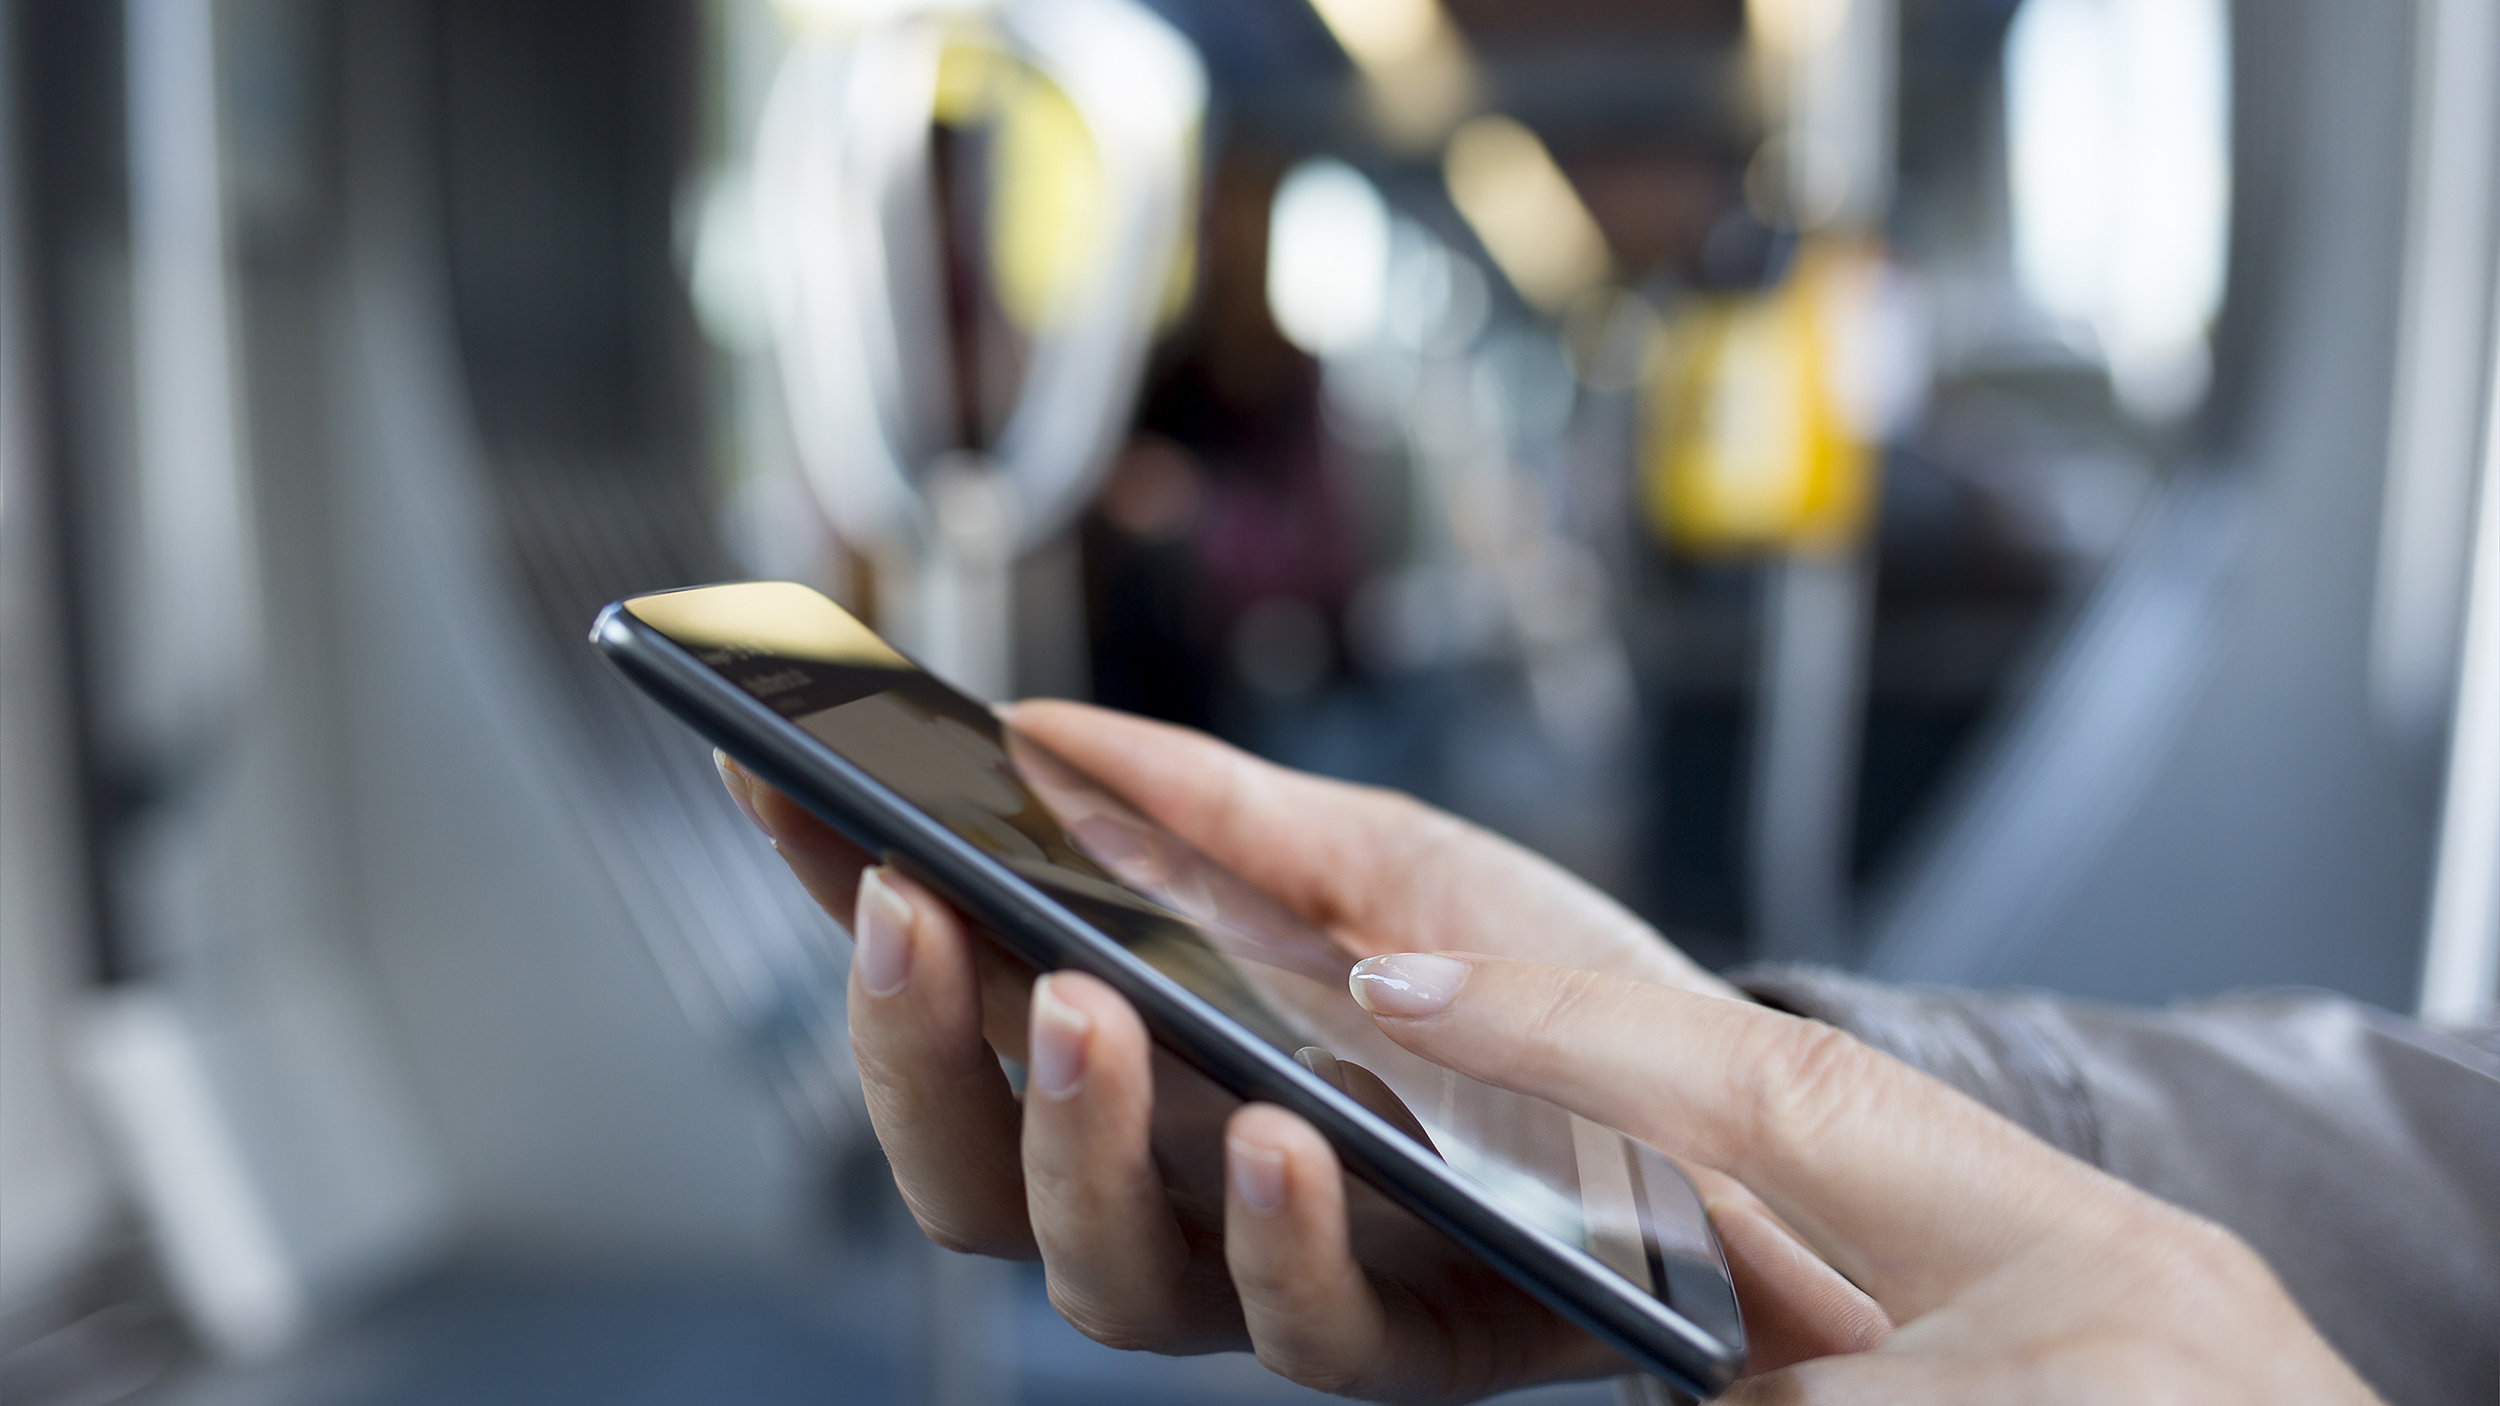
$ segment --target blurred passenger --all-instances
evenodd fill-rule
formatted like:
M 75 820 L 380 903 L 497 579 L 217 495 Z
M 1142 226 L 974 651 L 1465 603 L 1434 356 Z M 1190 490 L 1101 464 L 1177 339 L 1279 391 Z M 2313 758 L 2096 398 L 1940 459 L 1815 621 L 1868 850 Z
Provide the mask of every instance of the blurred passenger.
M 2363 1402 L 2490 1402 L 2500 1386 L 2500 1031 L 2434 1032 L 2331 996 L 2263 995 L 2148 1013 L 2033 996 L 1895 989 L 1821 970 L 1767 969 L 1714 978 L 1609 899 L 1530 853 L 1403 797 L 1288 772 L 1186 731 L 1075 705 L 1035 702 L 1014 711 L 1018 725 L 1345 943 L 1356 995 L 1393 1040 L 1452 1069 L 1559 1103 L 1696 1166 L 1744 1301 L 1753 1374 L 1729 1400 Z M 821 904 L 856 921 L 849 1013 L 870 1109 L 906 1202 L 930 1236 L 955 1250 L 1043 1260 L 1054 1305 L 1081 1331 L 1115 1346 L 1182 1354 L 1244 1348 L 1296 1382 L 1365 1398 L 1457 1400 L 1546 1380 L 1619 1372 L 1620 1360 L 1489 1271 L 1471 1278 L 1349 1243 L 1350 1204 L 1367 1198 L 1313 1128 L 1274 1106 L 1239 1107 L 1151 1046 L 1139 1019 L 1107 985 L 1077 973 L 1034 980 L 927 891 L 865 858 L 771 789 L 726 763 L 728 783 Z M 1014 1096 L 992 1052 L 1026 1065 L 1027 1094 Z

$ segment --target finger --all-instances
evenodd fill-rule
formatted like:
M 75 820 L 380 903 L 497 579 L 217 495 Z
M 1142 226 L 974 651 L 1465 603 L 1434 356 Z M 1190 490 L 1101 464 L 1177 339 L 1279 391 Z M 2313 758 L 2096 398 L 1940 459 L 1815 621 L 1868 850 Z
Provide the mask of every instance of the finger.
M 1745 1320 L 1748 1374 L 1767 1372 L 1815 1358 L 1868 1351 L 1885 1342 L 1893 1327 L 1880 1305 L 1813 1253 L 1741 1184 L 1706 1168 L 1689 1169 L 1725 1255 Z
M 1109 986 L 1088 975 L 1064 972 L 1041 978 L 1032 989 L 1023 1144 L 1026 1197 L 1033 1234 L 1045 1264 L 1050 1301 L 1084 1334 L 1114 1347 L 1172 1352 L 1210 1350 L 1239 1343 L 1238 1321 L 1228 1311 L 1219 1316 L 1185 1283 L 1192 1258 L 1165 1193 L 1151 1145 L 1153 1104 L 1148 1037 L 1136 1014 Z
M 1299 1064 L 1397 1129 L 1437 1158 L 1442 1155 L 1425 1127 L 1395 1090 L 1375 1073 L 1357 1062 L 1340 1060 L 1331 1052 L 1317 1045 L 1302 1047 L 1294 1056 Z
M 753 794 L 756 777 L 722 749 L 715 747 L 712 753 L 712 758 L 726 790 L 745 818 L 759 830 L 769 834 L 769 828 L 757 810 Z
M 1225 1254 L 1244 1320 L 1261 1363 L 1302 1385 L 1342 1395 L 1394 1400 L 1473 1399 L 1525 1383 L 1594 1376 L 1624 1370 L 1620 1355 L 1505 1284 L 1431 1274 L 1413 1282 L 1374 1279 L 1360 1267 L 1350 1231 L 1357 1219 L 1351 1195 L 1375 1195 L 1346 1181 L 1332 1147 L 1302 1119 L 1271 1105 L 1253 1104 L 1235 1111 L 1225 1133 Z M 1382 1226 L 1368 1226 L 1375 1248 Z
M 870 856 L 725 753 L 716 749 L 713 758 L 728 792 L 741 811 L 766 835 L 813 899 L 838 922 L 847 924 L 854 913 L 859 877 L 872 861 Z
M 2057 1389 L 2087 1384 L 2089 1380 L 2072 1375 L 2042 1379 L 2043 1373 L 2024 1369 L 2020 1352 L 1975 1359 L 1967 1354 L 1941 1355 L 1874 1352 L 1851 1356 L 1821 1358 L 1741 1381 L 1716 1401 L 1722 1406 L 1891 1406 L 1910 1401 L 1926 1406 L 1993 1406 L 1997 1403 L 2054 1399 L 2072 1394 Z M 2136 1399 L 2122 1389 L 2107 1399 Z
M 848 1006 L 852 1043 L 871 1120 L 907 1204 L 930 1237 L 951 1250 L 1028 1258 L 1033 1253 L 1018 1147 L 1020 1109 L 983 1031 L 980 984 L 971 939 L 951 910 L 915 882 L 880 867 L 859 882 Z
M 996 1054 L 1022 1064 L 1027 1060 L 1027 1024 L 1031 1003 L 1031 993 L 1038 974 L 1033 968 L 976 932 L 972 947 L 980 995 L 983 1035 Z
M 745 816 L 766 834 L 807 891 L 833 917 L 847 926 L 855 913 L 859 878 L 873 861 L 861 849 L 717 748 L 713 756 L 728 791 Z M 990 941 L 972 943 L 983 1012 L 983 1029 L 991 1046 L 1011 1059 L 1023 1060 L 1025 1015 L 1035 971 Z
M 1220 863 L 1359 952 L 1450 947 L 1536 956 L 1731 996 L 1734 990 L 1688 961 L 1619 904 L 1523 848 L 1395 792 L 1315 777 L 1273 765 L 1191 730 L 1074 703 L 1033 700 L 1006 712 L 1012 728 L 1077 766 Z
M 1411 1370 L 1434 1352 L 1396 1349 L 1390 1315 L 1351 1253 L 1343 1178 L 1333 1151 L 1309 1124 L 1280 1108 L 1253 1104 L 1235 1112 L 1226 1129 L 1225 1254 L 1256 1356 L 1269 1369 L 1307 1387 L 1340 1394 L 1375 1396 L 1390 1390 L 1393 1364 Z
M 1357 964 L 1351 986 L 1385 1033 L 1413 1051 L 1464 1074 L 1550 1100 L 1679 1157 L 1727 1172 L 1758 1194 L 1842 1273 L 1866 1288 L 1897 1322 L 1913 1317 L 1999 1264 L 2018 1246 L 2061 1225 L 2083 1202 L 2108 1198 L 2103 1181 L 1971 1100 L 1829 1027 L 1763 1008 L 1584 971 L 1449 954 L 1397 954 Z

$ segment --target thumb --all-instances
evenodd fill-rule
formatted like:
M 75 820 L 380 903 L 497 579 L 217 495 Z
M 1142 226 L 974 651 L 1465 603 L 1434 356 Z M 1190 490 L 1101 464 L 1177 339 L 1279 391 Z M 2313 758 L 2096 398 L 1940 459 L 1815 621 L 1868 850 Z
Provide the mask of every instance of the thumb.
M 2099 1177 L 1968 1098 L 1833 1028 L 1748 1003 L 1579 970 L 1465 955 L 1404 953 L 1371 958 L 1353 968 L 1352 991 L 1390 1038 L 1427 1059 L 1475 1078 L 1553 1102 L 1678 1157 L 1726 1172 L 1749 1187 L 1901 1323 L 1940 1303 L 2058 1224 L 2074 1199 L 2105 1194 Z

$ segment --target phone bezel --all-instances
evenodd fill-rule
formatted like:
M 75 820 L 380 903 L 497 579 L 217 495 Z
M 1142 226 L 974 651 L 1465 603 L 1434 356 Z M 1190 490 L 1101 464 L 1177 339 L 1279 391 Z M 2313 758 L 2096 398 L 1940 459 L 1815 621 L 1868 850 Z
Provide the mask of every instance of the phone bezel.
M 590 639 L 622 674 L 698 733 L 883 862 L 896 862 L 981 920 L 1010 951 L 1039 969 L 1078 968 L 1105 981 L 1132 1003 L 1157 1041 L 1237 1097 L 1273 1102 L 1309 1120 L 1338 1152 L 1348 1169 L 1488 1263 L 1544 1304 L 1685 1390 L 1712 1397 L 1734 1382 L 1744 1352 L 1618 1278 L 1586 1252 L 1514 1217 L 1372 1113 L 1134 955 L 785 718 L 735 686 L 618 601 L 601 610 Z

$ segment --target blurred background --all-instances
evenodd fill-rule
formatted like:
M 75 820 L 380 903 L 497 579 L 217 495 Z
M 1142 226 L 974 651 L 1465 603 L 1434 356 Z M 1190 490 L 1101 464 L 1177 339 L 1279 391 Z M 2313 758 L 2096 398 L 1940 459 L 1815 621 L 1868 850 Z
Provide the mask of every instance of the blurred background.
M 761 575 L 817 584 L 975 692 L 1072 695 L 1191 724 L 1293 765 L 1403 788 L 1521 840 L 1618 896 L 1704 962 L 1812 961 L 1916 980 L 2152 1001 L 2289 982 L 2455 1019 L 2490 1008 L 2500 933 L 2500 493 L 2487 492 L 2500 2 L 2470 0 L 644 0 L 15 0 L 0 45 L 0 1398 L 14 1403 L 1275 1402 L 1304 1399 L 1240 1357 L 1163 1361 L 1096 1348 L 1055 1319 L 1033 1271 L 946 1256 L 912 1231 L 864 1125 L 841 1016 L 847 947 L 721 795 L 704 747 L 607 674 L 582 639 L 601 602 L 643 590 Z

